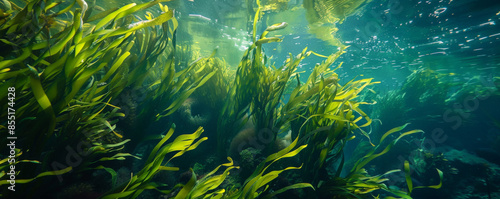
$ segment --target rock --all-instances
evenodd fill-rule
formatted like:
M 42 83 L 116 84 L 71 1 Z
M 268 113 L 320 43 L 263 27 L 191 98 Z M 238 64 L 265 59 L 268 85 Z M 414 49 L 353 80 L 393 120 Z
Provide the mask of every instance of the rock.
M 449 191 L 452 198 L 462 199 L 469 198 L 485 198 L 483 199 L 498 198 L 500 195 L 500 167 L 497 165 L 464 150 L 462 151 L 452 149 L 444 153 L 444 157 L 450 162 L 450 165 L 457 169 L 456 175 L 450 174 L 444 176 L 445 182 L 454 184 L 445 185 L 446 189 L 451 189 Z

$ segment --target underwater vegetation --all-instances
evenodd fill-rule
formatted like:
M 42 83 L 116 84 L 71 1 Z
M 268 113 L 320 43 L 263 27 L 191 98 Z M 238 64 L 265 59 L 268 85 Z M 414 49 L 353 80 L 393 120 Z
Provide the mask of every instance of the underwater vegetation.
M 384 131 L 392 128 L 394 124 L 393 121 L 405 121 L 409 122 L 418 127 L 418 123 L 423 120 L 434 120 L 438 121 L 437 117 L 445 111 L 445 106 L 442 105 L 446 103 L 449 93 L 441 91 L 447 91 L 454 87 L 459 86 L 458 82 L 454 84 L 441 80 L 448 74 L 441 74 L 430 69 L 422 68 L 415 71 L 407 77 L 401 88 L 397 90 L 392 90 L 383 96 L 376 94 L 368 93 L 369 96 L 378 95 L 374 97 L 377 102 L 377 107 L 373 106 L 372 117 L 380 119 L 382 123 L 374 122 L 374 128 Z M 428 129 L 422 129 L 425 131 Z
M 426 67 L 421 67 L 410 74 L 400 89 L 390 91 L 383 95 L 376 95 L 377 106 L 371 106 L 371 117 L 381 119 L 372 125 L 374 131 L 385 131 L 392 126 L 398 124 L 394 121 L 406 121 L 411 122 L 408 127 L 418 127 L 426 132 L 436 132 L 440 130 L 447 133 L 446 142 L 437 140 L 429 133 L 411 136 L 401 144 L 394 146 L 395 150 L 388 152 L 387 156 L 374 160 L 370 170 L 380 172 L 395 165 L 381 164 L 389 161 L 391 157 L 406 156 L 412 167 L 414 181 L 426 184 L 434 178 L 435 168 L 440 169 L 445 177 L 440 192 L 442 198 L 454 198 L 458 196 L 465 198 L 478 197 L 490 197 L 495 198 L 495 190 L 493 181 L 498 181 L 497 173 L 498 169 L 498 150 L 497 143 L 498 129 L 496 115 L 492 113 L 497 110 L 494 104 L 499 98 L 497 77 L 475 76 L 462 79 L 456 78 L 456 74 L 439 72 Z M 371 147 L 358 145 L 357 150 L 363 150 Z M 373 139 L 377 139 L 381 135 L 371 134 Z M 486 182 L 479 186 L 476 180 Z M 471 173 L 465 172 L 473 168 L 475 172 Z M 375 95 L 372 92 L 363 97 Z M 447 182 L 463 182 L 452 184 Z
M 381 175 L 370 175 L 364 167 L 372 160 L 386 153 L 402 138 L 423 131 L 417 130 L 403 131 L 407 124 L 388 130 L 375 144 L 365 130 L 373 121 L 360 107 L 371 103 L 359 101 L 361 93 L 376 82 L 371 79 L 353 79 L 341 86 L 337 73 L 330 68 L 346 48 L 328 56 L 322 56 L 306 48 L 296 55 L 290 54 L 284 65 L 276 66 L 263 50 L 262 45 L 283 40 L 272 34 L 287 27 L 286 22 L 271 25 L 259 34 L 257 24 L 267 8 L 256 1 L 257 10 L 253 19 L 252 45 L 246 50 L 236 70 L 232 71 L 225 61 L 216 57 L 216 51 L 208 57 L 200 57 L 188 47 L 176 44 L 177 27 L 180 22 L 174 16 L 174 11 L 162 3 L 171 0 L 158 0 L 140 4 L 133 3 L 106 10 L 96 9 L 96 3 L 82 0 L 66 1 L 34 0 L 23 2 L 3 1 L 2 14 L 0 22 L 0 86 L 2 110 L 8 109 L 10 102 L 15 108 L 16 150 L 2 151 L 0 163 L 0 184 L 2 197 L 45 198 L 139 198 L 154 191 L 155 197 L 176 198 L 274 198 L 286 193 L 305 198 L 363 198 L 378 190 L 387 191 L 387 198 L 411 198 L 412 191 L 417 188 L 438 188 L 442 185 L 413 187 L 410 175 L 406 177 L 408 187 L 407 192 L 386 187 L 384 175 L 401 171 L 393 170 Z M 351 168 L 345 168 L 344 145 L 351 140 L 366 140 L 371 146 Z M 217 163 L 205 173 L 197 173 L 191 168 L 209 158 L 207 154 L 197 155 L 193 153 L 204 147 L 205 142 L 210 142 L 216 160 L 227 163 Z M 301 61 L 312 55 L 326 57 L 322 63 L 316 65 L 305 82 L 300 81 L 300 73 L 296 71 Z M 166 183 L 157 177 L 160 173 L 186 171 L 187 180 Z M 141 161 L 142 165 L 138 172 L 122 173 L 120 168 L 128 167 L 131 159 Z M 154 142 L 149 151 L 139 154 L 133 153 L 135 148 L 146 142 Z M 2 121 L 0 128 L 2 136 L 8 135 L 11 124 Z M 349 14 L 360 5 L 354 3 L 344 14 Z M 6 96 L 15 87 L 15 101 Z M 146 10 L 154 7 L 162 11 L 154 14 Z M 240 162 L 253 162 L 254 167 L 246 167 Z M 10 140 L 2 139 L 1 144 L 6 147 Z M 15 184 L 16 192 L 7 190 Z M 4 110 L 0 117 L 9 117 Z M 285 103 L 284 93 L 290 94 Z M 394 139 L 388 138 L 399 133 Z
M 472 127 L 478 118 L 482 118 L 479 123 L 488 123 L 487 126 L 495 126 L 495 119 L 491 111 L 483 108 L 491 107 L 490 103 L 498 98 L 498 84 L 495 83 L 495 78 L 491 79 L 477 76 L 471 77 L 464 82 L 460 81 L 452 81 L 456 74 L 450 73 L 440 73 L 425 66 L 415 70 L 408 76 L 400 89 L 389 91 L 383 95 L 368 93 L 364 97 L 373 97 L 377 102 L 377 106 L 371 106 L 371 116 L 380 120 L 382 122 L 375 122 L 373 126 L 377 130 L 385 131 L 397 125 L 394 121 L 402 120 L 409 122 L 414 126 L 420 126 L 424 131 L 428 132 L 437 126 L 450 126 L 454 130 L 464 128 Z M 458 112 L 463 119 L 460 124 L 451 119 L 450 108 Z M 474 109 L 470 108 L 470 105 L 463 106 L 468 101 L 479 102 L 484 106 L 478 106 Z M 432 121 L 431 124 L 423 122 L 424 121 Z

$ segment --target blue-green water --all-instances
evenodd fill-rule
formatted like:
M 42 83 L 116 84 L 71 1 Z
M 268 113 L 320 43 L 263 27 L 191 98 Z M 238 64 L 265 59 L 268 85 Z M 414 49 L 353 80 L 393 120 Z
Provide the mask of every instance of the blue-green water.
M 382 87 L 397 88 L 412 71 L 424 66 L 444 73 L 454 73 L 461 79 L 477 75 L 498 74 L 498 53 L 499 31 L 498 26 L 499 14 L 498 3 L 486 1 L 382 1 L 367 3 L 355 13 L 346 17 L 342 23 L 336 24 L 338 31 L 332 34 L 350 48 L 337 60 L 345 65 L 336 72 L 347 79 L 362 74 L 384 82 Z M 203 34 L 214 39 L 214 41 L 197 41 L 207 43 L 208 47 L 232 48 L 231 54 L 220 54 L 234 64 L 240 60 L 231 58 L 242 54 L 251 41 L 251 17 L 239 14 L 248 7 L 244 2 L 185 1 L 179 15 L 184 18 L 188 15 L 188 20 L 199 21 L 199 27 L 204 33 L 194 32 L 190 34 Z M 309 33 L 305 12 L 300 1 L 290 1 L 288 10 L 265 13 L 260 29 L 265 29 L 266 26 L 284 21 L 290 25 L 284 30 L 275 34 L 283 35 L 283 42 L 265 45 L 267 52 L 275 58 L 275 62 L 279 65 L 285 60 L 289 53 L 296 54 L 306 47 L 318 53 L 326 55 L 337 51 L 337 46 L 332 46 Z M 303 62 L 301 70 L 308 71 L 322 59 L 313 57 Z M 233 13 L 237 16 L 224 17 Z

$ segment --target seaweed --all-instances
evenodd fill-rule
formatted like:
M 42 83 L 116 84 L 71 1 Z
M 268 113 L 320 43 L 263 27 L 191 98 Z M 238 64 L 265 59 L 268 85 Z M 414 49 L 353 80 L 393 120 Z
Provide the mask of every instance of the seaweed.
M 245 182 L 240 190 L 231 191 L 229 195 L 226 196 L 226 198 L 241 198 L 250 199 L 257 198 L 268 190 L 269 186 L 268 184 L 275 179 L 284 171 L 294 169 L 301 169 L 303 166 L 297 167 L 287 167 L 280 170 L 276 170 L 265 173 L 268 168 L 274 163 L 281 159 L 286 158 L 294 157 L 305 148 L 308 146 L 304 145 L 295 148 L 298 142 L 298 139 L 295 139 L 289 146 L 282 150 L 273 154 L 269 155 L 265 160 L 260 163 L 254 171 L 252 175 L 245 180 Z M 271 198 L 276 195 L 290 189 L 304 188 L 308 187 L 314 189 L 312 185 L 308 183 L 297 183 L 264 195 L 263 198 Z
M 411 194 L 414 189 L 425 188 L 430 188 L 437 189 L 441 188 L 443 179 L 443 173 L 441 170 L 437 169 L 436 169 L 438 173 L 440 179 L 440 183 L 436 185 L 425 186 L 421 186 L 413 187 L 413 184 L 411 179 L 410 170 L 410 165 L 408 161 L 405 161 L 404 164 L 405 176 L 408 187 L 408 195 L 412 195 Z
M 72 167 L 68 167 L 60 170 L 54 171 L 48 171 L 41 173 L 34 177 L 29 179 L 16 179 L 14 183 L 10 176 L 16 175 L 15 170 L 17 164 L 21 163 L 25 163 L 40 164 L 41 162 L 34 160 L 16 160 L 22 155 L 22 151 L 18 149 L 14 149 L 15 154 L 4 159 L 0 160 L 0 186 L 5 185 L 12 185 L 18 183 L 22 184 L 29 183 L 33 181 L 38 178 L 46 176 L 56 176 L 64 174 L 68 172 L 72 171 Z M 8 188 L 9 190 L 14 191 L 17 189 L 13 186 Z
M 200 197 L 207 198 L 207 197 L 214 198 L 219 198 L 224 197 L 225 189 L 216 190 L 224 181 L 230 173 L 228 172 L 232 169 L 239 169 L 239 166 L 233 166 L 233 160 L 229 157 L 226 158 L 231 162 L 220 165 L 200 179 L 196 181 L 196 175 L 191 168 L 190 171 L 192 173 L 191 178 L 182 188 L 176 196 L 175 198 L 202 198 Z M 227 167 L 222 174 L 218 175 L 214 175 L 218 170 L 222 166 Z M 212 191 L 209 193 L 207 192 Z
M 129 140 L 121 141 L 122 136 L 114 130 L 118 118 L 124 116 L 116 106 L 109 104 L 110 100 L 119 95 L 127 83 L 135 83 L 124 78 L 130 67 L 130 50 L 133 45 L 135 31 L 153 26 L 162 25 L 167 28 L 166 24 L 173 16 L 172 10 L 167 10 L 154 19 L 128 24 L 122 19 L 129 15 L 158 3 L 130 4 L 93 20 L 100 20 L 94 25 L 83 21 L 87 4 L 83 1 L 77 1 L 82 8 L 72 11 L 76 1 L 69 5 L 38 0 L 28 2 L 24 8 L 16 13 L 0 27 L 3 37 L 3 46 L 14 50 L 4 55 L 0 63 L 2 88 L 16 87 L 16 116 L 19 122 L 17 126 L 31 126 L 17 131 L 23 142 L 23 147 L 30 146 L 26 153 L 27 158 L 42 158 L 41 169 L 26 169 L 20 176 L 31 176 L 36 170 L 47 171 L 50 166 L 64 170 L 65 165 L 54 165 L 60 157 L 64 157 L 65 147 L 87 145 L 82 149 L 86 157 L 80 165 L 78 171 L 84 171 L 93 168 L 105 169 L 114 172 L 102 166 L 90 166 L 96 162 L 111 160 L 123 160 L 129 153 L 118 153 Z M 56 29 L 61 31 L 54 34 L 42 34 L 49 23 L 47 19 L 54 19 L 62 15 L 71 15 L 72 20 L 56 19 L 63 22 L 65 26 Z M 112 136 L 107 142 L 101 138 Z M 6 102 L 6 98 L 2 96 L 1 102 Z M 150 47 L 150 51 L 154 51 L 155 47 Z M 158 56 L 153 52 L 151 56 Z M 7 117 L 4 112 L 2 116 Z
M 225 61 L 215 57 L 210 57 L 206 58 L 202 58 L 195 62 L 194 70 L 191 70 L 189 77 L 189 82 L 195 82 L 195 80 L 204 74 L 207 74 L 211 72 L 215 72 L 213 76 L 203 85 L 197 89 L 195 93 L 194 92 L 192 96 L 196 98 L 203 98 L 209 106 L 215 110 L 219 110 L 223 105 L 223 103 L 228 95 L 229 86 L 232 75 L 231 71 Z
M 218 126 L 218 146 L 219 152 L 224 153 L 223 150 L 227 148 L 228 140 L 224 140 L 227 135 L 234 136 L 243 126 L 248 120 L 248 115 L 253 116 L 256 124 L 256 129 L 275 129 L 276 114 L 275 110 L 281 99 L 287 83 L 290 78 L 294 73 L 301 60 L 306 57 L 305 51 L 295 59 L 290 59 L 281 67 L 270 66 L 267 62 L 268 58 L 262 51 L 262 44 L 282 41 L 277 37 L 266 37 L 270 32 L 282 29 L 288 25 L 284 22 L 270 26 L 264 30 L 259 39 L 256 38 L 256 27 L 260 14 L 260 2 L 256 1 L 259 7 L 255 15 L 254 22 L 253 39 L 254 43 L 245 52 L 238 66 L 233 83 L 233 87 L 230 88 L 223 108 L 220 117 L 225 119 L 219 121 Z M 271 139 L 275 140 L 275 136 Z
M 374 154 L 381 146 L 372 144 L 369 134 L 363 128 L 371 125 L 372 120 L 365 112 L 360 109 L 360 105 L 371 103 L 355 101 L 363 90 L 369 86 L 380 82 L 374 82 L 370 79 L 352 80 L 343 85 L 338 84 L 338 76 L 330 67 L 339 56 L 344 52 L 345 48 L 341 48 L 338 52 L 328 56 L 323 63 L 316 65 L 306 82 L 301 83 L 299 76 L 295 71 L 300 61 L 312 54 L 322 56 L 306 49 L 296 56 L 291 56 L 284 65 L 278 68 L 269 63 L 261 47 L 264 43 L 281 41 L 276 37 L 266 37 L 268 33 L 286 27 L 286 23 L 275 24 L 267 28 L 257 40 L 256 25 L 261 13 L 258 8 L 254 18 L 254 44 L 245 52 L 237 70 L 235 80 L 226 100 L 221 119 L 218 125 L 219 152 L 223 153 L 227 143 L 227 135 L 235 135 L 248 120 L 252 119 L 256 130 L 268 129 L 272 132 L 271 139 L 275 140 L 279 132 L 291 132 L 292 137 L 309 146 L 301 154 L 300 160 L 304 162 L 304 169 L 301 169 L 303 180 L 322 190 L 331 189 L 327 184 L 333 185 L 335 190 L 342 190 L 334 193 L 349 196 L 363 195 L 385 187 L 383 175 L 369 177 L 367 172 L 362 168 L 371 160 L 386 153 L 401 137 L 422 131 L 415 130 L 405 133 L 395 140 L 380 153 Z M 343 169 L 344 163 L 343 148 L 348 141 L 355 139 L 355 132 L 359 132 L 374 147 L 372 151 L 357 162 L 348 176 L 341 178 L 340 174 Z M 331 177 L 320 174 L 326 172 L 326 167 L 329 163 L 340 161 L 336 174 Z M 282 97 L 287 85 L 294 84 L 296 79 L 296 86 L 291 92 L 288 101 L 280 104 Z M 382 142 L 389 135 L 402 129 L 407 125 L 388 131 L 379 142 Z M 267 150 L 265 154 L 270 154 L 272 150 Z
M 135 175 L 131 177 L 130 181 L 115 188 L 109 191 L 99 198 L 107 199 L 114 198 L 135 198 L 141 194 L 145 190 L 150 189 L 154 189 L 166 194 L 170 193 L 172 190 L 160 190 L 157 188 L 166 185 L 151 182 L 152 178 L 160 171 L 175 171 L 180 168 L 175 167 L 161 166 L 166 164 L 173 159 L 182 155 L 186 152 L 194 149 L 204 141 L 208 138 L 207 137 L 199 138 L 204 129 L 200 127 L 197 131 L 191 134 L 178 135 L 172 143 L 165 144 L 168 139 L 172 137 L 174 130 L 172 127 L 168 132 L 158 143 L 153 149 L 147 159 L 143 168 Z M 164 162 L 166 155 L 173 152 L 176 152 L 171 158 Z

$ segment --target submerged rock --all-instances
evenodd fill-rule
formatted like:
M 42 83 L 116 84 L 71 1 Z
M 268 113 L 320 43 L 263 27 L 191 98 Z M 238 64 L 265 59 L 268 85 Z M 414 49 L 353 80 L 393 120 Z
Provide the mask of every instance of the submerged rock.
M 462 151 L 453 149 L 444 153 L 444 156 L 456 170 L 456 174 L 445 176 L 448 183 L 453 183 L 453 185 L 446 186 L 452 194 L 450 195 L 457 199 L 476 198 L 482 198 L 486 199 L 495 198 L 500 198 L 500 167 L 497 165 L 464 150 Z

